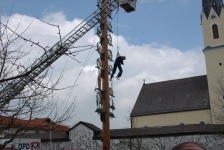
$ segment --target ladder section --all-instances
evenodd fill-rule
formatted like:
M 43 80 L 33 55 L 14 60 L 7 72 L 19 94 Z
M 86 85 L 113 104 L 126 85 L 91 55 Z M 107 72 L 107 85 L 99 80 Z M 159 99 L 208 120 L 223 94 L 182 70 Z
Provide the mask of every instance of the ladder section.
M 7 83 L 5 87 L 2 83 L 1 83 L 3 87 L 0 88 L 2 89 L 0 92 L 0 98 L 2 103 L 0 103 L 0 108 L 1 108 L 22 91 L 26 85 L 33 81 L 35 77 L 36 77 L 40 74 L 55 61 L 61 56 L 77 41 L 85 34 L 97 24 L 105 17 L 109 15 L 114 10 L 119 6 L 119 4 L 118 0 L 109 0 L 107 6 L 104 8 L 100 8 L 95 11 L 88 17 L 76 27 L 61 40 L 54 45 L 45 53 L 38 59 L 29 67 L 25 70 L 24 75 L 23 77 L 14 80 L 9 83 Z
M 66 36 L 62 39 L 63 46 L 67 48 L 68 48 L 81 37 L 91 29 L 97 24 L 105 17 L 107 16 L 114 10 L 119 6 L 118 0 L 113 0 L 108 2 L 107 7 L 98 9 L 94 12 L 81 23 Z

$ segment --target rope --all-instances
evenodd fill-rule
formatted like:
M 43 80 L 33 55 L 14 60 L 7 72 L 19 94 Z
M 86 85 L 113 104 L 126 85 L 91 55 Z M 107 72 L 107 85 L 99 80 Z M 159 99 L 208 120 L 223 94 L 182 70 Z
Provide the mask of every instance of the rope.
M 120 56 L 119 55 L 119 44 L 118 43 L 119 31 L 118 26 L 119 16 L 117 13 L 117 56 L 116 57 Z M 118 13 L 118 11 L 116 12 Z

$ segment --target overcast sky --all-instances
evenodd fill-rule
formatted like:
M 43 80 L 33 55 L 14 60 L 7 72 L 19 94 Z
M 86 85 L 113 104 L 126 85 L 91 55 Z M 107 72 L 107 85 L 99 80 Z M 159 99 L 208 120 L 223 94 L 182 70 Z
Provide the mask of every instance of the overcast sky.
M 136 12 L 126 13 L 121 7 L 118 11 L 118 15 L 114 11 L 112 20 L 113 30 L 112 37 L 114 46 L 109 48 L 113 51 L 114 59 L 117 51 L 117 42 L 120 49 L 120 54 L 128 57 L 124 62 L 123 71 L 123 75 L 120 80 L 113 80 L 113 86 L 115 96 L 114 101 L 116 109 L 114 112 L 115 118 L 111 120 L 111 128 L 125 128 L 130 127 L 130 122 L 127 121 L 143 84 L 143 78 L 147 84 L 150 83 L 188 77 L 202 75 L 206 74 L 205 62 L 202 50 L 204 47 L 200 16 L 201 12 L 201 0 L 138 0 Z M 44 46 L 52 46 L 59 40 L 57 28 L 48 25 L 36 19 L 36 17 L 53 24 L 59 25 L 63 36 L 64 36 L 95 10 L 97 1 L 95 0 L 14 0 L 0 0 L 0 4 L 2 11 L 2 17 L 3 19 L 10 15 L 10 11 L 12 10 L 11 18 L 9 24 L 11 28 L 16 27 L 21 22 L 17 32 L 21 32 L 30 25 L 24 36 L 38 42 Z M 80 63 L 66 56 L 61 57 L 53 65 L 55 79 L 64 66 L 66 65 L 60 87 L 67 87 L 72 85 L 77 80 L 75 88 L 73 88 L 70 98 L 76 97 L 76 107 L 74 117 L 67 124 L 71 126 L 80 121 L 85 121 L 93 124 L 101 128 L 101 122 L 98 114 L 95 113 L 96 107 L 96 94 L 94 90 L 97 86 L 97 77 L 96 60 L 99 56 L 94 48 L 80 53 L 75 57 Z M 96 26 L 77 42 L 73 46 L 96 45 L 98 38 L 95 33 Z M 62 103 L 69 91 L 57 91 L 58 98 Z M 27 44 L 25 47 L 31 54 L 36 53 L 40 55 L 43 51 L 39 51 Z M 72 51 L 78 50 L 74 48 Z

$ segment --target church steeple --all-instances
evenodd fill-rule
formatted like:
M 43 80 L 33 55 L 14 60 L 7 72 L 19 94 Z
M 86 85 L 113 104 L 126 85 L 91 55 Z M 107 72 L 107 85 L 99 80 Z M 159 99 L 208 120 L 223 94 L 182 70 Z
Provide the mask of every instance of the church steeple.
M 202 24 L 204 39 L 204 43 L 205 47 L 214 47 L 222 45 L 224 45 L 224 13 L 223 0 L 202 0 L 202 20 Z
M 211 8 L 213 8 L 215 12 L 216 12 L 218 16 L 220 16 L 221 10 L 223 7 L 223 1 L 221 0 L 202 0 L 202 5 L 203 11 L 205 14 L 207 18 L 208 18 Z
M 223 1 L 221 0 L 202 0 L 202 14 L 201 14 L 204 43 L 205 48 L 203 50 L 205 57 L 206 66 L 207 74 L 207 78 L 209 90 L 210 103 L 212 118 L 212 122 L 213 124 L 220 123 L 221 120 L 218 119 L 217 116 L 223 116 L 223 108 L 221 108 L 219 104 L 220 102 L 220 96 L 222 100 L 224 95 L 220 94 L 216 94 L 222 89 L 218 89 L 222 86 L 220 86 L 220 82 L 224 77 L 224 23 L 224 12 Z

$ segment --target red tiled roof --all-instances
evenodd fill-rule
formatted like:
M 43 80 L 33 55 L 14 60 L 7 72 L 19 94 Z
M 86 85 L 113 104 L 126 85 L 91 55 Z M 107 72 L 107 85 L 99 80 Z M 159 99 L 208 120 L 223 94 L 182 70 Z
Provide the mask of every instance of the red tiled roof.
M 58 131 L 68 131 L 70 128 L 64 125 L 58 125 L 53 122 L 50 118 L 37 118 L 29 120 L 20 119 L 16 118 L 1 116 L 0 117 L 0 124 L 5 125 L 11 125 L 13 127 L 19 126 L 27 128 L 36 128 L 46 130 L 50 130 L 50 129 Z

